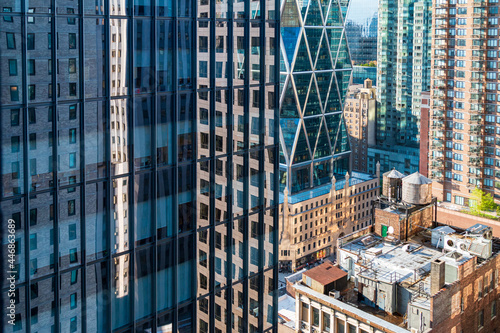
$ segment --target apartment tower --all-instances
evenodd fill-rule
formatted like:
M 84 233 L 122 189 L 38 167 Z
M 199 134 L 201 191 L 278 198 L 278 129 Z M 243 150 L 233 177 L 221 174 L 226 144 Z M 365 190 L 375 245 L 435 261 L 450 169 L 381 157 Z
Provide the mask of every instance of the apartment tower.
M 496 125 L 500 119 L 497 116 L 500 111 L 500 96 L 498 92 L 498 45 L 499 41 L 498 24 L 498 1 L 474 1 L 449 2 L 435 1 L 433 8 L 433 76 L 431 95 L 432 102 L 431 106 L 429 140 L 430 144 L 429 167 L 430 176 L 437 182 L 434 187 L 437 199 L 467 207 L 471 191 L 478 187 L 491 194 L 498 200 L 500 196 L 500 183 L 495 178 L 499 173 L 498 146 L 500 142 Z

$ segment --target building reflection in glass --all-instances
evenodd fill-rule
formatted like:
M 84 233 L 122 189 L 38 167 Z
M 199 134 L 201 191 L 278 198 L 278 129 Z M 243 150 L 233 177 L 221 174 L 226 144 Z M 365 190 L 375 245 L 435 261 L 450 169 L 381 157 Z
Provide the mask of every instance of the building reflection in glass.
M 218 333 L 230 327 L 235 331 L 263 332 L 274 329 L 276 314 L 276 227 L 278 131 L 277 113 L 278 39 L 276 1 L 176 1 L 57 1 L 54 9 L 50 3 L 35 1 L 21 6 L 19 2 L 8 0 L 2 4 L 0 31 L 2 47 L 0 67 L 1 143 L 1 210 L 4 217 L 16 220 L 16 326 L 5 326 L 2 331 L 107 332 L 114 331 L 159 332 L 205 332 L 212 326 Z M 2 236 L 2 252 L 8 250 L 5 232 Z M 3 281 L 2 292 L 9 286 Z

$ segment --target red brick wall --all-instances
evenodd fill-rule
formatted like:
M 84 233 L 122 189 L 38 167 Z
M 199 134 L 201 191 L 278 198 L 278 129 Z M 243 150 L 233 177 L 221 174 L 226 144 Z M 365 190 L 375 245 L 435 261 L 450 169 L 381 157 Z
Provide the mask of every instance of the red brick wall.
M 402 240 L 406 238 L 406 218 L 399 214 L 379 209 L 375 209 L 375 221 L 374 230 L 377 235 L 382 235 L 382 225 L 391 226 L 394 228 L 394 232 L 393 236 L 397 237 Z M 417 233 L 423 230 L 417 226 L 423 226 L 428 228 L 432 227 L 433 215 L 433 205 L 428 206 L 423 208 L 410 214 L 408 222 L 408 238 Z
M 428 178 L 428 165 L 429 161 L 428 157 L 429 147 L 429 112 L 430 110 L 428 106 L 427 107 L 421 106 L 421 118 L 420 127 L 421 125 L 420 134 L 420 153 L 419 168 L 419 172 Z
M 460 267 L 459 275 L 463 275 L 460 280 L 435 295 L 431 300 L 431 305 L 433 322 L 432 327 L 434 332 L 486 332 L 493 332 L 493 329 L 500 328 L 500 283 L 495 282 L 497 287 L 485 294 L 484 290 L 485 282 L 490 282 L 491 274 L 495 274 L 495 270 L 500 270 L 500 256 L 498 254 L 480 266 L 475 265 L 476 260 L 470 260 Z M 484 327 L 479 331 L 479 314 L 481 310 L 484 311 Z M 497 315 L 491 320 L 491 308 L 494 301 L 497 301 Z M 481 298 L 478 297 L 479 291 L 479 281 L 482 281 L 482 286 L 483 294 Z M 462 310 L 462 298 L 463 300 L 463 313 Z
M 500 238 L 500 221 L 497 221 L 479 217 L 454 211 L 438 207 L 437 218 L 437 222 L 465 229 L 477 223 L 480 223 L 492 227 L 493 231 L 493 235 Z

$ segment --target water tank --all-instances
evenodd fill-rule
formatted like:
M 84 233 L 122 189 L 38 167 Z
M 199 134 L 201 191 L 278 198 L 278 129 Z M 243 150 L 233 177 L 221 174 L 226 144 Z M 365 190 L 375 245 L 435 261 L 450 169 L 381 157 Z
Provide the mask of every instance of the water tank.
M 399 200 L 401 198 L 401 194 L 402 180 L 405 177 L 405 175 L 394 169 L 390 171 L 383 174 L 383 192 L 382 194 L 386 197 L 393 199 Z
M 402 179 L 402 200 L 407 203 L 411 204 L 422 205 L 429 204 L 432 200 L 432 181 L 421 174 L 416 172 Z

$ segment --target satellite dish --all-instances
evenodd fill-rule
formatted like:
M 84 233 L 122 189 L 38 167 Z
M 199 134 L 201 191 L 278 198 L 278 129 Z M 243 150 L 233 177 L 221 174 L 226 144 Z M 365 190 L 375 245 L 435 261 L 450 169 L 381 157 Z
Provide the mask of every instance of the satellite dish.
M 389 226 L 388 231 L 388 233 L 393 234 L 394 232 L 394 228 L 391 226 Z

